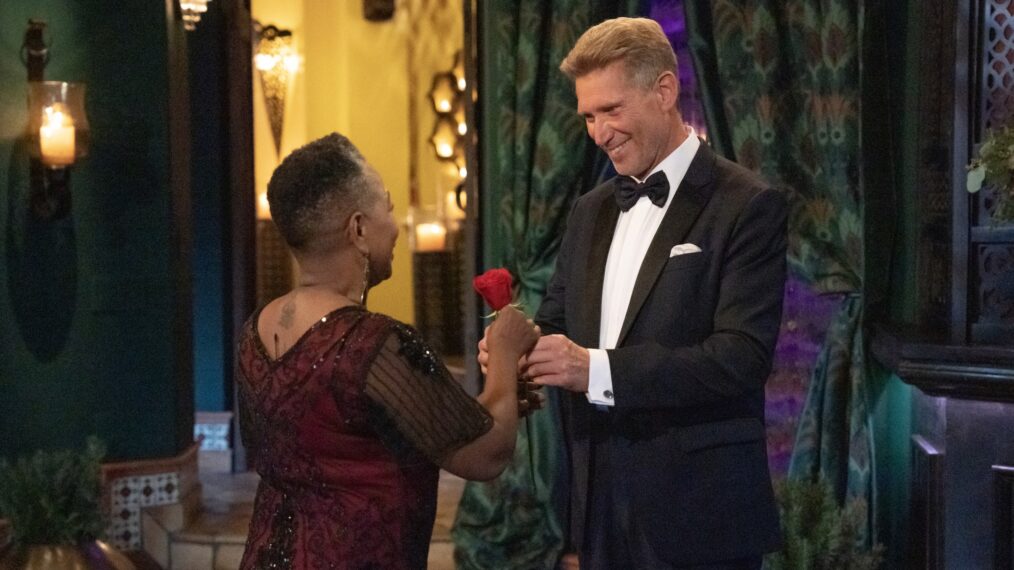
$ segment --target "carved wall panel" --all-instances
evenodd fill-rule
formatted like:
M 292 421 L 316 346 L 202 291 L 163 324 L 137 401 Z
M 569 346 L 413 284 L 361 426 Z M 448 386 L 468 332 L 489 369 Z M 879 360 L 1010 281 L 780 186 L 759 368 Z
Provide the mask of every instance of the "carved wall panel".
M 1014 244 L 986 244 L 979 246 L 976 254 L 980 284 L 977 301 L 978 322 L 983 323 L 990 323 L 1014 325 Z
M 1014 0 L 993 0 L 986 3 L 984 17 L 984 113 L 984 127 L 989 128 L 1000 127 L 1010 120 L 1014 106 Z
M 955 226 L 955 244 L 967 243 L 967 249 L 961 252 L 967 256 L 967 321 L 965 330 L 973 343 L 1005 345 L 1014 344 L 1014 233 L 1014 223 L 997 220 L 994 216 L 995 202 L 991 189 L 986 188 L 969 199 L 969 222 L 967 230 Z M 978 0 L 972 12 L 978 19 L 974 32 L 978 35 L 970 63 L 980 72 L 972 77 L 970 86 L 955 85 L 957 89 L 970 89 L 971 101 L 978 101 L 978 108 L 970 110 L 967 145 L 973 150 L 982 142 L 988 130 L 1010 125 L 1014 119 L 1014 0 Z M 953 186 L 956 197 L 964 194 L 964 180 L 955 180 Z

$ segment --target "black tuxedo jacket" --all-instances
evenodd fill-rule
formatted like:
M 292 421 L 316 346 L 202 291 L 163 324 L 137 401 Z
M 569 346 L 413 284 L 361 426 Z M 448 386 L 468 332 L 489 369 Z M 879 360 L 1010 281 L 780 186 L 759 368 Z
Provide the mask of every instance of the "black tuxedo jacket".
M 616 348 L 608 351 L 615 400 L 609 437 L 622 440 L 615 463 L 625 467 L 615 480 L 595 485 L 624 485 L 634 508 L 633 514 L 659 557 L 675 564 L 689 564 L 756 555 L 779 548 L 780 529 L 767 463 L 764 424 L 764 391 L 780 323 L 786 268 L 786 202 L 782 196 L 751 172 L 715 154 L 706 144 L 701 144 L 642 262 Z M 582 347 L 598 348 L 604 268 L 619 212 L 613 197 L 614 178 L 578 199 L 570 216 L 553 275 L 535 320 L 546 334 L 561 333 Z M 570 393 L 561 400 L 571 471 L 570 533 L 573 546 L 581 547 L 588 496 L 589 420 L 592 409 L 584 394 Z M 702 251 L 669 257 L 673 245 L 694 243 Z

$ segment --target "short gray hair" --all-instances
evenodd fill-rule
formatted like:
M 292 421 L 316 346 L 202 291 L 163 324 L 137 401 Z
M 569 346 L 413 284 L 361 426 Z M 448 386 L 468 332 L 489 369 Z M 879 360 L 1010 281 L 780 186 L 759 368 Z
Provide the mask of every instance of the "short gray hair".
M 583 33 L 560 66 L 560 70 L 573 81 L 591 72 L 604 68 L 617 61 L 623 61 L 629 79 L 637 86 L 643 89 L 650 89 L 661 74 L 671 72 L 678 77 L 677 60 L 672 47 L 659 24 L 652 19 L 623 17 L 607 20 L 594 26 Z

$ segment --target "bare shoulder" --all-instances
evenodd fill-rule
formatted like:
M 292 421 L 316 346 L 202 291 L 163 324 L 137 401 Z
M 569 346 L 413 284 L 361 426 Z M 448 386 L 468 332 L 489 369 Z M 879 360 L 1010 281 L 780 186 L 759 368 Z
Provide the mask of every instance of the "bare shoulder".
M 258 335 L 273 357 L 277 357 L 298 341 L 306 332 L 323 318 L 336 310 L 349 305 L 347 301 L 334 298 L 303 295 L 292 291 L 267 303 L 261 311 L 255 324 Z
M 256 325 L 257 330 L 263 335 L 264 332 L 277 332 L 276 328 L 286 328 L 281 325 L 285 321 L 291 321 L 295 319 L 296 303 L 296 299 L 294 293 L 290 292 L 271 301 L 261 309 Z

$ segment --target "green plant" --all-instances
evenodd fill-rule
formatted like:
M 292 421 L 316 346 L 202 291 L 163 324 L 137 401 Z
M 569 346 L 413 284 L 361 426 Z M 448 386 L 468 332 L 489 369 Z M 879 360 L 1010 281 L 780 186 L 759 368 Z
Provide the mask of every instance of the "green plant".
M 107 524 L 101 505 L 101 460 L 105 454 L 104 446 L 97 438 L 89 437 L 84 451 L 38 451 L 29 457 L 22 457 L 13 462 L 0 458 L 0 518 L 7 518 L 11 522 L 13 543 L 23 545 L 49 544 L 73 544 L 100 538 Z
M 779 483 L 776 488 L 785 542 L 783 550 L 765 557 L 765 570 L 875 570 L 880 567 L 883 557 L 883 548 L 880 544 L 870 549 L 862 545 L 860 539 L 860 529 L 867 512 L 865 502 L 860 500 L 848 501 L 843 508 L 837 502 L 829 485 L 822 481 L 817 482 L 785 480 Z
M 990 130 L 979 149 L 979 156 L 973 159 L 968 166 L 968 174 L 965 186 L 970 193 L 978 192 L 985 183 L 993 189 L 995 204 L 993 215 L 994 220 L 1003 221 L 1014 221 L 1014 124 L 998 130 Z

